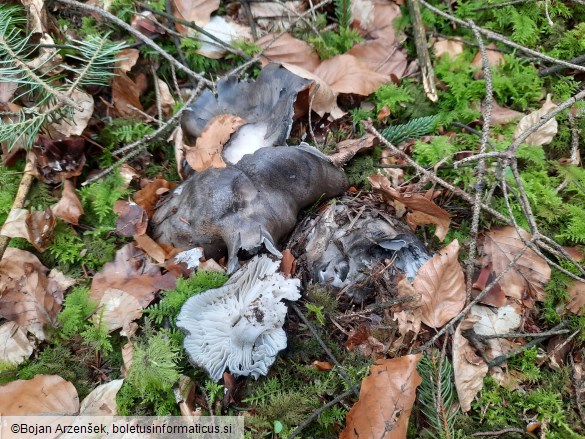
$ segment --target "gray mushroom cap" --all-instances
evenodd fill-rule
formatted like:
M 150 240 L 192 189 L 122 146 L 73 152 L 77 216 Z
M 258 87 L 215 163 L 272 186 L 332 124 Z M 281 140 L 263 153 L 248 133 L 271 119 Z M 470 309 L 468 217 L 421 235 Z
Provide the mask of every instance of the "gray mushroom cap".
M 184 348 L 193 363 L 207 370 L 213 380 L 218 381 L 227 367 L 236 376 L 252 376 L 256 378 L 267 373 L 268 369 L 274 362 L 278 352 L 286 347 L 287 343 L 286 335 L 282 327 L 288 309 L 280 300 L 298 300 L 300 283 L 299 279 L 288 279 L 278 272 L 280 264 L 265 256 L 257 256 L 235 273 L 223 287 L 207 291 L 192 297 L 185 302 L 177 319 L 177 326 L 185 332 Z

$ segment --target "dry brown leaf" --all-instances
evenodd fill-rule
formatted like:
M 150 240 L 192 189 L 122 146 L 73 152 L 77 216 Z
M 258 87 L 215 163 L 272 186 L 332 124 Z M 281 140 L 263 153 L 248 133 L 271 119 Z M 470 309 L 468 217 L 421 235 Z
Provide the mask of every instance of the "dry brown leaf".
M 296 0 L 295 1 L 271 2 L 251 2 L 250 7 L 251 13 L 259 27 L 270 32 L 279 32 L 293 28 L 298 21 L 299 15 L 306 11 L 308 4 L 302 1 Z M 239 10 L 238 20 L 246 22 L 248 18 L 246 10 L 242 6 Z
M 491 42 L 487 47 L 486 53 L 488 62 L 488 64 L 492 67 L 505 64 L 505 60 L 501 52 L 497 50 L 495 44 Z M 482 66 L 482 58 L 481 51 L 478 50 L 471 63 L 471 66 L 479 69 L 474 73 L 474 79 L 478 80 L 484 77 Z
M 462 332 L 471 329 L 475 322 L 480 319 L 476 317 L 470 317 L 465 319 L 457 326 L 453 339 L 452 356 L 453 360 L 454 378 L 460 405 L 463 412 L 468 412 L 471 408 L 471 403 L 483 386 L 483 381 L 488 371 L 488 367 L 484 360 L 476 354 L 470 343 L 462 334 Z
M 65 180 L 64 183 L 61 198 L 52 208 L 53 213 L 56 217 L 61 219 L 66 222 L 74 225 L 78 225 L 79 217 L 84 214 L 84 211 L 80 200 L 73 184 L 70 180 Z
M 421 354 L 404 356 L 399 358 L 379 360 L 371 367 L 371 374 L 362 381 L 359 400 L 348 413 L 346 419 L 346 426 L 339 439 L 377 438 L 384 439 L 402 439 L 406 438 L 409 417 L 416 397 L 416 388 L 423 382 L 416 368 Z
M 417 193 L 401 193 L 392 187 L 389 181 L 384 176 L 377 174 L 369 177 L 368 179 L 374 189 L 381 191 L 385 199 L 393 201 L 394 200 L 398 201 L 414 211 L 418 211 L 441 219 L 450 219 L 450 214 L 449 213 L 437 205 L 423 194 Z
M 116 61 L 114 71 L 116 74 L 112 81 L 112 102 L 117 114 L 122 117 L 127 116 L 141 119 L 144 117 L 128 106 L 132 106 L 142 111 L 143 108 L 139 98 L 141 94 L 141 90 L 139 84 L 130 78 L 127 74 L 137 62 L 139 55 L 139 50 L 128 48 L 120 51 L 116 56 Z
M 21 0 L 21 2 L 27 9 L 29 13 L 28 17 L 30 21 L 30 32 L 44 34 L 46 31 L 46 15 L 44 6 L 45 0 Z
M 347 139 L 337 144 L 337 152 L 329 156 L 329 158 L 337 167 L 345 164 L 357 154 L 371 149 L 375 146 L 379 144 L 378 138 L 371 134 L 366 134 L 358 139 Z
M 476 334 L 488 336 L 499 335 L 505 334 L 511 332 L 519 326 L 521 322 L 521 317 L 518 309 L 514 306 L 508 305 L 495 309 L 481 305 L 474 305 L 471 309 L 471 315 L 475 316 L 477 319 L 473 327 Z M 489 353 L 492 359 L 507 352 L 515 347 L 510 341 L 503 338 L 487 339 L 489 347 Z
M 546 261 L 531 249 L 527 249 L 510 270 L 500 279 L 499 283 L 506 296 L 516 299 L 531 307 L 533 300 L 540 301 L 544 300 L 544 285 L 550 280 L 551 270 Z M 523 241 L 530 241 L 531 235 L 520 228 L 521 238 L 513 226 L 499 228 L 495 228 L 488 232 L 484 241 L 484 252 L 491 263 L 495 274 L 499 275 L 504 269 L 526 247 Z
M 134 194 L 134 201 L 146 211 L 149 219 L 151 218 L 154 212 L 154 208 L 161 196 L 176 187 L 176 183 L 169 182 L 162 178 L 158 178 L 143 185 L 141 189 Z
M 459 245 L 458 241 L 454 240 L 423 265 L 418 271 L 414 280 L 414 289 L 421 294 L 422 310 L 422 322 L 433 328 L 439 328 L 446 324 L 462 310 L 465 304 L 465 285 L 463 271 L 458 261 Z
M 158 85 L 159 93 L 159 98 L 161 106 L 162 106 L 163 114 L 167 116 L 171 115 L 173 111 L 173 108 L 176 104 L 175 100 L 170 91 L 169 87 L 166 82 L 157 77 L 156 81 Z
M 271 33 L 264 36 L 256 41 L 257 45 L 265 49 L 260 59 L 263 67 L 270 62 L 285 63 L 300 67 L 310 72 L 314 71 L 321 62 L 315 50 L 306 42 L 295 38 L 288 33 L 280 35 Z M 267 3 L 253 3 L 253 5 L 267 5 Z
M 124 365 L 122 367 L 121 373 L 122 377 L 127 377 L 128 371 L 129 371 L 132 364 L 133 356 L 133 347 L 132 343 L 128 342 L 122 348 L 122 357 Z
M 12 98 L 18 86 L 17 82 L 0 82 L 0 105 L 7 104 Z
M 295 258 L 289 248 L 282 251 L 282 257 L 280 267 L 280 271 L 284 276 L 289 277 L 296 273 L 297 264 Z
M 98 307 L 99 313 L 94 314 L 93 319 L 96 324 L 110 331 L 113 331 L 123 327 L 138 319 L 142 316 L 142 311 L 143 307 L 135 297 L 125 291 L 113 288 L 107 288 L 103 294 Z
M 312 73 L 307 70 L 295 65 L 283 63 L 283 67 L 300 77 L 314 81 L 309 90 L 310 100 L 312 100 L 312 110 L 319 115 L 322 116 L 328 112 L 333 120 L 341 118 L 345 113 L 337 106 L 337 95 L 325 81 L 318 76 Z
M 195 147 L 186 147 L 185 159 L 194 170 L 198 172 L 202 171 L 208 168 L 222 168 L 226 166 L 221 154 L 224 146 L 229 140 L 231 136 L 238 128 L 246 123 L 245 120 L 237 116 L 228 114 L 222 114 L 215 117 L 207 124 L 200 137 L 197 139 Z
M 220 0 L 172 0 L 171 3 L 173 15 L 184 20 L 193 22 L 199 26 L 203 26 L 210 21 L 211 14 L 219 8 Z M 182 25 L 180 23 L 176 23 L 176 27 L 179 32 L 184 35 L 188 35 L 194 32 L 192 29 Z
M 366 96 L 377 90 L 381 85 L 390 81 L 390 77 L 370 70 L 352 55 L 342 54 L 321 62 L 313 73 L 324 81 L 330 87 L 333 92 L 337 93 L 356 94 Z
M 445 55 L 452 59 L 456 58 L 459 54 L 463 53 L 464 49 L 464 45 L 461 41 L 439 38 L 433 45 L 433 50 L 437 59 Z
M 30 380 L 21 380 L 13 381 L 0 387 L 0 394 L 3 396 L 0 399 L 0 413 L 5 416 L 22 416 L 46 414 L 73 415 L 77 414 L 79 407 L 79 401 L 76 389 L 73 384 L 56 375 L 38 375 Z
M 532 126 L 540 122 L 541 118 L 542 118 L 558 106 L 552 102 L 550 93 L 548 94 L 545 102 L 540 109 L 525 116 L 520 120 L 513 136 L 514 140 L 519 137 Z M 527 137 L 524 143 L 536 146 L 545 145 L 551 143 L 558 130 L 558 124 L 555 118 L 553 118 Z
M 47 277 L 48 269 L 41 264 L 37 257 L 26 251 L 8 247 L 0 263 L 0 316 L 15 322 L 32 333 L 42 341 L 45 337 L 43 326 L 47 324 L 53 325 L 56 317 L 61 308 L 64 291 L 60 289 L 57 283 Z
M 124 380 L 122 379 L 118 379 L 98 386 L 82 401 L 80 406 L 79 415 L 86 416 L 118 416 L 116 400 L 116 396 L 122 385 Z
M 54 40 L 48 33 L 43 33 L 38 42 L 40 48 L 36 51 L 37 55 L 34 59 L 26 62 L 27 66 L 34 70 L 38 71 L 42 73 L 53 74 L 61 73 L 63 70 L 63 58 L 59 53 L 56 47 L 56 44 Z
M 116 220 L 116 233 L 121 236 L 130 237 L 144 234 L 148 226 L 148 219 L 146 211 L 136 203 L 119 200 L 114 203 L 113 211 L 119 216 Z
M 322 371 L 329 371 L 333 369 L 333 365 L 329 362 L 323 361 L 317 361 L 317 360 L 313 362 L 313 364 L 317 370 Z
M 354 57 L 364 66 L 372 72 L 387 76 L 394 75 L 399 79 L 403 77 L 408 65 L 406 52 L 396 45 L 389 44 L 382 39 L 377 39 L 372 41 L 367 41 L 356 45 L 349 50 L 346 54 Z
M 90 294 L 91 298 L 99 303 L 101 301 L 105 291 L 111 288 L 121 290 L 126 292 L 133 296 L 138 302 L 142 308 L 146 307 L 154 298 L 154 293 L 159 289 L 155 283 L 161 279 L 160 268 L 150 263 L 146 254 L 132 243 L 126 245 L 116 253 L 115 261 L 104 265 L 102 272 L 96 274 L 93 279 Z
M 409 212 L 406 216 L 406 220 L 413 230 L 416 230 L 417 226 L 429 224 L 433 224 L 436 225 L 434 235 L 442 242 L 445 238 L 449 230 L 450 222 L 450 218 L 442 218 L 424 213 L 420 211 L 416 211 L 414 212 Z
M 357 24 L 362 29 L 371 34 L 373 33 L 375 38 L 379 38 L 378 34 L 381 32 L 387 32 L 384 36 L 388 44 L 393 43 L 395 38 L 393 21 L 401 15 L 399 6 L 394 3 L 381 0 L 352 0 L 350 5 L 353 24 Z
M 475 298 L 493 281 L 495 277 L 490 264 L 482 268 L 477 278 L 472 285 L 472 297 Z M 505 305 L 507 300 L 505 294 L 497 282 L 483 297 L 479 302 L 496 307 L 500 307 Z
M 92 96 L 76 88 L 72 93 L 70 97 L 81 109 L 74 109 L 71 117 L 64 118 L 60 119 L 58 123 L 51 124 L 51 130 L 53 130 L 60 134 L 60 137 L 80 136 L 86 128 L 93 114 L 94 108 L 94 101 Z
M 44 251 L 49 243 L 53 231 L 56 225 L 56 221 L 51 209 L 47 208 L 44 212 L 36 211 L 29 212 L 27 209 L 11 209 L 7 218 L 4 224 L 0 230 L 0 235 L 7 236 L 13 238 L 24 238 L 40 252 Z
M 585 315 L 585 283 L 574 280 L 572 280 L 567 290 L 571 299 L 567 304 L 566 308 L 574 314 L 579 315 Z
M 504 125 L 512 122 L 518 119 L 523 116 L 523 113 L 513 110 L 499 106 L 495 100 L 492 104 L 492 109 L 490 121 L 490 125 Z M 482 114 L 484 114 L 484 108 L 482 103 Z
M 145 234 L 140 235 L 135 235 L 134 239 L 137 244 L 139 248 L 143 249 L 147 254 L 159 263 L 164 263 L 168 256 L 165 250 L 158 244 L 149 236 Z
M 15 322 L 5 322 L 0 327 L 0 363 L 6 363 L 14 365 L 18 365 L 28 358 L 33 353 L 33 343 L 28 339 L 26 331 Z

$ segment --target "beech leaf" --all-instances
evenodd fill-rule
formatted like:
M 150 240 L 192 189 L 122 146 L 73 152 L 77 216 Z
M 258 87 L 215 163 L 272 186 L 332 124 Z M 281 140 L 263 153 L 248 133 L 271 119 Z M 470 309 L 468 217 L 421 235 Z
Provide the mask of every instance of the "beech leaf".
M 98 386 L 81 402 L 80 410 L 79 414 L 83 416 L 118 416 L 116 400 L 116 396 L 122 385 L 124 380 L 122 379 L 118 379 Z
M 21 363 L 29 357 L 33 351 L 33 343 L 28 339 L 26 331 L 15 322 L 5 322 L 0 327 L 0 363 L 7 363 L 17 365 Z
M 0 413 L 5 416 L 52 415 L 76 415 L 79 409 L 79 400 L 77 392 L 73 384 L 56 375 L 38 375 L 30 380 L 16 380 L 4 385 L 0 386 L 0 394 L 3 396 L 0 399 Z
M 457 327 L 454 334 L 452 351 L 454 374 L 454 379 L 460 405 L 463 412 L 468 412 L 471 408 L 471 403 L 477 394 L 483 387 L 483 381 L 488 371 L 488 367 L 484 360 L 476 354 L 473 348 L 467 339 L 462 334 L 463 331 L 471 329 L 479 317 L 469 317 L 462 321 Z
M 346 419 L 346 426 L 339 439 L 377 438 L 390 439 L 405 439 L 407 433 L 409 417 L 416 398 L 416 390 L 422 380 L 416 368 L 421 355 L 409 355 L 397 358 L 377 360 L 372 366 L 370 375 L 363 380 L 361 387 L 359 400 L 348 413 Z
M 558 106 L 552 102 L 550 93 L 548 94 L 545 102 L 540 109 L 523 117 L 519 122 L 513 137 L 515 140 L 519 137 L 532 126 L 539 122 L 542 118 Z M 558 124 L 555 118 L 553 118 L 527 137 L 524 143 L 536 146 L 550 144 L 558 131 Z
M 285 33 L 281 36 L 272 33 L 264 36 L 256 41 L 257 45 L 265 49 L 260 58 L 263 67 L 270 62 L 285 63 L 300 67 L 310 72 L 312 72 L 321 62 L 315 50 L 306 42 L 295 38 L 288 33 Z M 255 3 L 252 5 L 263 5 L 267 3 Z
M 73 184 L 70 180 L 65 180 L 62 193 L 61 198 L 52 208 L 53 213 L 56 217 L 61 219 L 66 222 L 74 225 L 78 225 L 79 217 L 84 214 L 84 211 L 80 200 Z
M 422 310 L 422 322 L 431 327 L 436 328 L 442 327 L 460 312 L 464 307 L 466 295 L 463 271 L 457 259 L 460 246 L 457 240 L 454 240 L 423 265 L 418 271 L 414 280 L 414 289 L 421 294 Z
M 574 314 L 579 315 L 585 315 L 585 283 L 579 281 L 573 280 L 569 285 L 567 291 L 571 299 L 567 304 L 566 308 Z
M 219 8 L 220 0 L 172 0 L 171 2 L 172 12 L 174 16 L 184 20 L 193 22 L 199 26 L 203 26 L 210 21 L 211 14 Z M 191 28 L 184 26 L 179 23 L 176 23 L 176 28 L 181 34 L 186 35 L 194 32 Z
M 228 114 L 222 114 L 215 117 L 209 122 L 196 142 L 195 147 L 185 147 L 186 151 L 185 158 L 188 163 L 195 171 L 199 172 L 211 167 L 214 168 L 222 168 L 226 166 L 221 154 L 224 146 L 230 139 L 231 135 L 241 126 L 245 124 L 245 120 L 237 116 Z
M 507 296 L 523 302 L 528 306 L 532 306 L 532 300 L 541 301 L 545 299 L 544 286 L 550 280 L 551 270 L 546 261 L 531 249 L 526 249 L 522 256 L 516 261 L 514 266 L 500 279 L 499 284 Z M 491 263 L 495 274 L 499 275 L 511 261 L 513 261 L 526 246 L 523 242 L 531 240 L 531 234 L 521 229 L 517 230 L 511 226 L 499 228 L 493 228 L 486 236 L 484 242 L 484 252 Z

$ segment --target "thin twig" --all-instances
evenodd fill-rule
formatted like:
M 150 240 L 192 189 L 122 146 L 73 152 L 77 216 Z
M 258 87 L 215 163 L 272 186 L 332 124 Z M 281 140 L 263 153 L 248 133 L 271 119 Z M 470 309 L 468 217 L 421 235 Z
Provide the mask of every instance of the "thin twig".
M 33 171 L 36 163 L 36 157 L 32 151 L 27 152 L 27 158 L 25 168 L 10 211 L 7 217 L 10 217 L 10 213 L 14 210 L 23 208 L 25 204 L 27 196 L 34 181 Z M 1 235 L 0 238 L 0 259 L 1 261 L 11 239 L 11 238 L 7 236 Z
M 519 433 L 523 435 L 527 435 L 527 434 L 523 429 L 517 428 L 507 428 L 501 430 L 495 431 L 477 432 L 472 434 L 471 436 L 477 437 L 486 436 L 498 436 L 509 433 Z
M 473 11 L 478 11 L 491 9 L 503 7 L 518 4 L 531 2 L 536 0 L 513 0 L 511 1 L 487 5 L 482 6 L 474 8 Z
M 481 211 L 481 202 L 485 184 L 485 180 L 486 168 L 485 159 L 480 159 L 478 163 L 477 172 L 477 181 L 475 187 L 475 197 L 473 205 L 472 221 L 470 235 L 469 247 L 466 271 L 467 280 L 466 285 L 466 293 L 467 301 L 471 299 L 473 281 L 474 261 L 476 255 L 479 230 L 479 223 Z M 486 49 L 477 26 L 470 19 L 469 24 L 478 43 L 482 59 L 482 69 L 484 74 L 486 94 L 483 118 L 483 124 L 480 148 L 480 154 L 485 153 L 489 139 L 491 116 L 493 105 L 493 96 L 491 71 Z
M 543 341 L 552 336 L 553 335 L 547 335 L 545 336 L 537 337 L 532 340 L 519 348 L 511 350 L 493 359 L 487 364 L 489 368 L 491 368 L 499 366 L 506 362 L 509 359 L 521 353 L 530 348 L 539 344 Z M 553 332 L 557 331 L 566 327 L 566 322 L 562 322 L 554 327 L 548 332 Z
M 209 87 L 213 87 L 213 82 L 207 79 L 202 75 L 193 71 L 170 55 L 170 54 L 158 45 L 150 38 L 117 17 L 101 8 L 88 4 L 81 3 L 75 0 L 55 0 L 58 2 L 79 9 L 96 13 L 118 25 L 153 49 L 178 69 L 195 79 L 202 82 Z
M 516 43 L 508 39 L 501 35 L 489 30 L 481 28 L 478 28 L 480 33 L 491 39 L 495 40 L 546 61 L 552 63 L 561 65 L 581 71 L 585 71 L 585 67 L 551 57 Z M 437 14 L 453 22 L 465 27 L 469 27 L 469 24 L 465 21 L 447 13 L 431 5 L 424 0 L 417 0 L 425 7 Z
M 158 118 L 157 123 L 160 126 L 163 122 L 163 115 L 161 97 L 161 93 L 160 86 L 158 82 L 158 77 L 155 69 L 153 65 L 151 65 L 151 73 L 153 78 L 155 93 L 155 98 Z
M 546 337 L 568 333 L 571 331 L 567 329 L 562 329 L 557 331 L 545 331 L 538 333 L 508 333 L 502 334 L 484 335 L 476 334 L 476 338 L 484 340 L 492 339 L 509 338 L 521 338 L 542 337 Z
M 572 112 L 568 112 L 568 120 L 570 128 L 571 134 L 571 150 L 570 165 L 579 165 L 579 130 L 576 123 L 574 114 Z M 565 189 L 569 185 L 570 181 L 569 177 L 565 177 L 564 181 L 555 189 L 557 193 Z
M 359 397 L 359 387 L 354 384 L 351 378 L 343 368 L 342 366 L 321 338 L 314 327 L 302 312 L 296 304 L 290 302 L 290 305 L 295 312 L 307 327 L 308 327 L 312 334 L 325 352 L 331 361 L 333 362 L 337 369 L 336 370 L 347 382 L 351 388 L 352 392 Z
M 335 398 L 331 401 L 316 410 L 295 429 L 288 438 L 292 439 L 296 437 L 309 425 L 316 419 L 327 409 L 335 405 L 354 393 L 352 388 Z

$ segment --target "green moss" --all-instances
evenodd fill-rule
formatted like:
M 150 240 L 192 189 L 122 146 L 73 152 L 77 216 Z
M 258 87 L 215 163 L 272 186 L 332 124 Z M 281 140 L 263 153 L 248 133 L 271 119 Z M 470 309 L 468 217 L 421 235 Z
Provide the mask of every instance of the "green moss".
M 175 319 L 184 303 L 189 297 L 207 290 L 220 287 L 227 281 L 228 277 L 221 273 L 206 271 L 198 271 L 190 279 L 178 279 L 176 289 L 172 290 L 162 291 L 161 294 L 162 298 L 159 303 L 153 305 L 144 311 L 158 324 L 162 324 L 165 319 L 169 319 L 174 323 Z

